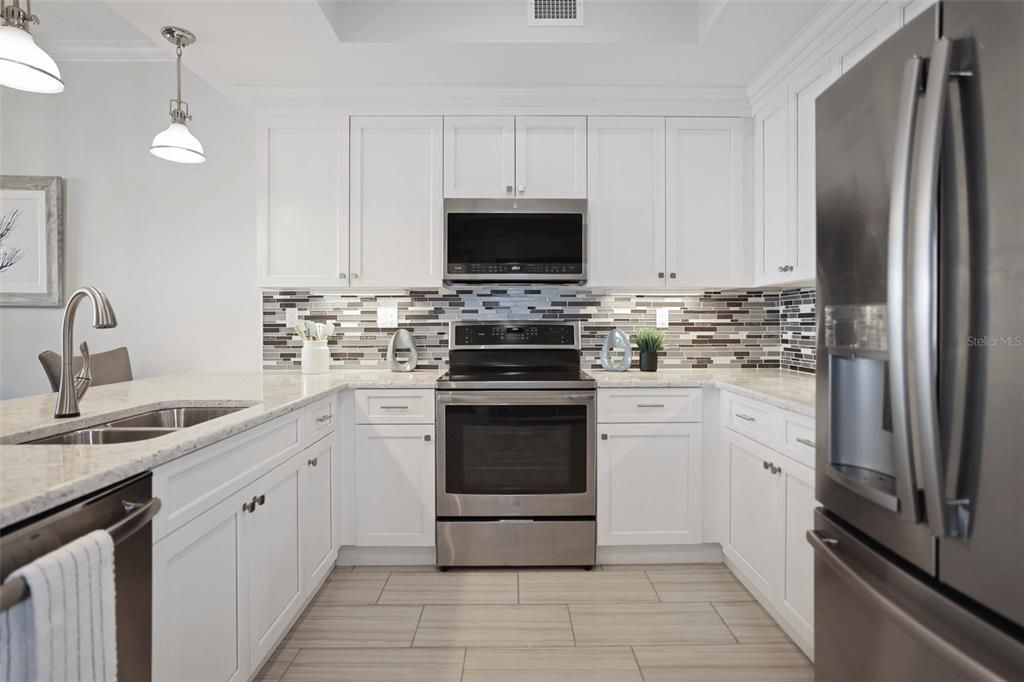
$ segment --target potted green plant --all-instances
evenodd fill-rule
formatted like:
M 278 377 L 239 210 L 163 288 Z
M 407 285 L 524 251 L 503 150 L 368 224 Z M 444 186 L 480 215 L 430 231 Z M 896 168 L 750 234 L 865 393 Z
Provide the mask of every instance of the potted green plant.
M 657 352 L 662 348 L 665 337 L 665 333 L 652 329 L 641 329 L 631 335 L 630 339 L 632 343 L 636 344 L 640 352 L 640 367 L 641 371 L 657 371 Z

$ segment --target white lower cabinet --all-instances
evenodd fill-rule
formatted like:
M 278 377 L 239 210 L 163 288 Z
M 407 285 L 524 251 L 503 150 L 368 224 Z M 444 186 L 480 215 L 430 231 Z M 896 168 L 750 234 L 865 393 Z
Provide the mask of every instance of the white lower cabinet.
M 783 575 L 780 585 L 779 604 L 785 618 L 807 642 L 813 642 L 814 593 L 813 588 L 814 576 L 813 551 L 806 538 L 807 531 L 813 527 L 813 513 L 817 504 L 814 497 L 814 472 L 803 465 L 791 462 L 780 463 L 784 489 L 784 498 L 782 532 L 783 560 Z
M 356 427 L 356 490 L 357 514 L 356 535 L 357 545 L 369 547 L 433 547 L 435 542 L 435 457 L 432 424 L 361 424 Z
M 699 543 L 701 539 L 701 491 L 702 423 L 620 424 L 600 424 L 597 455 L 598 501 L 597 524 L 599 545 L 654 545 Z
M 300 557 L 302 574 L 306 584 L 316 585 L 331 571 L 336 556 L 332 536 L 332 523 L 336 503 L 333 494 L 337 444 L 334 438 L 330 436 L 322 439 L 306 450 L 300 458 L 299 492 L 300 496 Z
M 766 595 L 770 595 L 778 581 L 779 540 L 777 530 L 780 518 L 781 484 L 779 478 L 768 469 L 772 454 L 770 450 L 740 435 L 726 431 L 726 453 L 729 463 L 729 491 L 730 509 L 729 542 L 726 553 L 751 582 Z

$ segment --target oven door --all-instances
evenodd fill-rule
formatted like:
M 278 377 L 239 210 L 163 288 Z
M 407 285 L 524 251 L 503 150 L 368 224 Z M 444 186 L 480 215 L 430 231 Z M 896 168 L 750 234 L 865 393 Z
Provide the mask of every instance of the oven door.
M 595 417 L 595 397 L 593 391 L 522 390 L 518 391 L 441 391 L 437 393 L 436 499 L 438 517 L 470 517 L 493 518 L 565 516 L 595 516 L 596 510 L 594 447 Z

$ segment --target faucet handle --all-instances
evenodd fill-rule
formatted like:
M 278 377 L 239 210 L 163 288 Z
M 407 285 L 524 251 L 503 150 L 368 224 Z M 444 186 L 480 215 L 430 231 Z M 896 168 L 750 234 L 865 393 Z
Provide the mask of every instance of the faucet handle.
M 91 359 L 87 342 L 83 341 L 80 346 L 83 360 L 82 366 L 78 372 L 74 375 L 74 384 L 77 397 L 80 398 L 85 394 L 92 382 L 91 367 Z

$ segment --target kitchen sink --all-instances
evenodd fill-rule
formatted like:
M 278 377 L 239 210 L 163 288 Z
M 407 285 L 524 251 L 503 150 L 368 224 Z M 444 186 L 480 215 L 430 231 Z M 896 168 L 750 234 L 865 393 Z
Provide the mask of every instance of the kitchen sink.
M 188 406 L 172 407 L 149 411 L 112 420 L 104 423 L 30 441 L 29 444 L 102 445 L 135 442 L 159 437 L 234 413 L 248 406 L 222 407 Z
M 103 425 L 112 428 L 158 428 L 176 429 L 185 428 L 233 413 L 244 408 L 240 407 L 177 407 L 156 410 L 111 421 Z
M 92 427 L 69 432 L 33 441 L 32 444 L 94 445 L 126 443 L 150 439 L 175 432 L 175 429 L 143 429 L 133 428 L 123 429 L 99 427 Z

